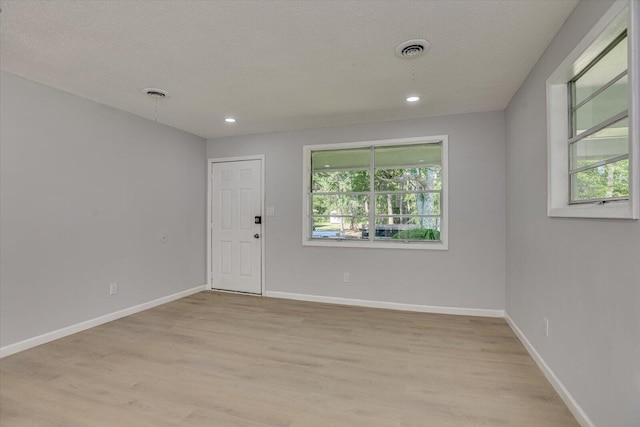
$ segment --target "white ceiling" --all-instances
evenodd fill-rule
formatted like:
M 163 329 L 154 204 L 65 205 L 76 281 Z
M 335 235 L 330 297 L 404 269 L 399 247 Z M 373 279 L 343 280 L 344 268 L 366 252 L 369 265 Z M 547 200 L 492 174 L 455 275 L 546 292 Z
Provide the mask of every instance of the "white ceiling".
M 0 1 L 0 67 L 5 71 L 148 118 L 156 118 L 154 99 L 142 94 L 141 89 L 154 86 L 168 91 L 171 97 L 159 101 L 157 118 L 160 122 L 208 138 L 226 136 L 503 109 L 574 7 L 578 0 L 301 1 L 165 1 L 145 0 L 123 1 L 23 1 Z M 415 37 L 429 39 L 432 48 L 424 57 L 404 61 L 393 54 L 396 44 Z M 416 91 L 423 97 L 416 106 L 405 102 L 406 94 Z M 222 120 L 230 114 L 239 120 L 231 126 Z M 415 91 L 412 87 L 412 71 L 415 70 Z

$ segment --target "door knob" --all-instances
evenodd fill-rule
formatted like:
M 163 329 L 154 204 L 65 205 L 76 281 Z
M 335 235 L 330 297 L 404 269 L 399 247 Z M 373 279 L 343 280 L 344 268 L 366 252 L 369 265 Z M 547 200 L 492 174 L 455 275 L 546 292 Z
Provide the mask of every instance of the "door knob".
M 254 233 L 254 238 L 258 239 L 260 236 L 257 232 L 255 235 Z

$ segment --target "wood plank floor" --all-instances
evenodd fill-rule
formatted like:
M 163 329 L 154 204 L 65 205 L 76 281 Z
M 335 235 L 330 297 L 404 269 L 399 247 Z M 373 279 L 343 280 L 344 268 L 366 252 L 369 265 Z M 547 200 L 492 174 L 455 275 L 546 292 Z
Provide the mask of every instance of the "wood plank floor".
M 204 292 L 4 358 L 0 362 L 0 425 L 4 427 L 147 426 L 443 426 L 577 426 L 575 420 L 503 319 L 414 313 L 283 300 L 210 292 Z

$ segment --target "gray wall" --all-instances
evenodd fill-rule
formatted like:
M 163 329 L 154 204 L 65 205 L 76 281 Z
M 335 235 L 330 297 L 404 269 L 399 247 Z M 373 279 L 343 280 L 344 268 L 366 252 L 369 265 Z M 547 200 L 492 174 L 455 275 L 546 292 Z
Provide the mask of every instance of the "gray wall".
M 197 286 L 205 284 L 206 151 L 204 139 L 3 72 L 1 76 L 0 133 L 1 179 L 0 196 L 0 345 L 6 345 Z M 118 281 L 119 294 L 109 297 L 109 284 Z M 161 233 L 167 233 L 169 241 L 162 245 L 159 240 Z
M 266 205 L 275 207 L 276 217 L 266 217 L 266 291 L 280 292 L 436 306 L 493 309 L 504 309 L 505 277 L 505 131 L 503 111 L 310 130 L 224 138 L 209 141 L 207 153 L 210 158 L 258 154 L 266 154 Z M 392 250 L 301 246 L 302 187 L 302 145 L 420 136 L 449 134 L 450 239 L 448 251 Z M 350 272 L 350 284 L 343 283 L 343 272 Z
M 581 1 L 506 109 L 507 132 L 507 312 L 597 426 L 640 426 L 640 225 L 638 221 L 547 218 L 546 214 L 547 176 L 545 80 L 612 4 L 608 1 Z M 543 316 L 550 320 L 550 337 L 544 337 Z

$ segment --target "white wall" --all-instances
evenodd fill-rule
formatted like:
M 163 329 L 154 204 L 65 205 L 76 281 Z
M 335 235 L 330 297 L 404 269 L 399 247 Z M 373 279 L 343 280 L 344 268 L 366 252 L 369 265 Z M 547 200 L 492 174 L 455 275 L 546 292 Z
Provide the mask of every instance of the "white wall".
M 202 138 L 2 72 L 0 80 L 0 154 L 1 158 L 0 195 L 0 342 L 3 346 L 197 286 L 205 284 L 206 148 Z M 109 297 L 109 282 L 119 283 L 119 294 Z M 159 240 L 161 233 L 168 233 L 168 242 L 162 245 Z
M 256 135 L 209 140 L 207 153 L 210 158 L 257 154 L 266 154 L 266 205 L 275 207 L 276 217 L 266 217 L 266 291 L 460 308 L 504 309 L 505 264 L 505 132 L 503 111 L 463 115 Z M 435 251 L 305 247 L 301 245 L 302 179 L 302 145 L 433 135 L 449 134 L 450 241 L 448 251 Z M 350 283 L 343 284 L 343 272 L 350 272 Z
M 551 368 L 595 425 L 605 427 L 640 426 L 640 223 L 636 221 L 547 218 L 546 214 L 547 180 L 545 86 L 546 79 L 611 5 L 610 1 L 581 1 L 506 109 L 507 135 L 507 312 Z M 550 336 L 544 337 L 543 316 L 550 320 Z

